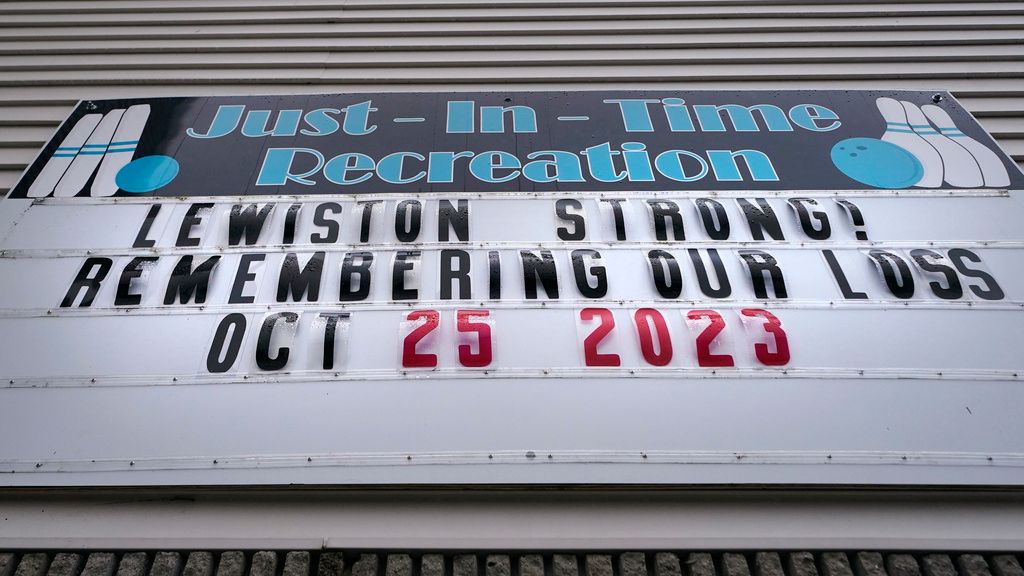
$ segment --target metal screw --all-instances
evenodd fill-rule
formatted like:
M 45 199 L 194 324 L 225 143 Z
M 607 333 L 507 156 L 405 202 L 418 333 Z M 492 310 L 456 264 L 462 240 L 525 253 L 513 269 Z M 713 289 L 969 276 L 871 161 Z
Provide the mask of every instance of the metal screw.
M 931 97 L 933 103 L 938 103 L 944 100 L 944 98 L 941 94 L 937 93 Z

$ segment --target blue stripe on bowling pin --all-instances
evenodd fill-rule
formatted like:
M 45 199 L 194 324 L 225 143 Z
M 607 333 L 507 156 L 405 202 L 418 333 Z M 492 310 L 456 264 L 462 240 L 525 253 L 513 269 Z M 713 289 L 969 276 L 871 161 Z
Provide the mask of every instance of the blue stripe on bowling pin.
M 25 194 L 29 197 L 44 197 L 49 196 L 102 118 L 102 114 L 88 114 L 79 119 L 37 176 Z
M 882 97 L 876 100 L 876 106 L 886 122 L 886 130 L 880 139 L 903 148 L 917 158 L 923 169 L 923 177 L 914 185 L 918 187 L 935 188 L 941 186 L 943 178 L 943 167 L 942 160 L 937 151 L 912 129 L 906 115 L 905 109 L 898 101 L 891 98 Z
M 907 115 L 908 120 L 914 130 L 918 134 L 938 152 L 943 162 L 943 179 L 950 185 L 963 188 L 971 188 L 983 186 L 984 182 L 981 170 L 971 155 L 963 148 L 933 128 L 920 108 L 911 102 L 901 101 Z
M 87 183 L 106 152 L 116 129 L 124 113 L 124 109 L 116 109 L 107 113 L 99 123 L 58 183 L 53 194 L 58 197 L 72 197 L 77 195 Z
M 118 172 L 131 161 L 150 113 L 150 107 L 147 103 L 129 107 L 124 113 L 113 135 L 112 140 L 106 148 L 106 153 L 99 167 L 90 191 L 92 197 L 106 197 L 114 195 L 119 188 L 115 181 Z
M 1004 164 L 997 154 L 988 147 L 960 131 L 946 111 L 937 106 L 931 105 L 922 106 L 922 111 L 932 123 L 936 125 L 941 133 L 947 136 L 954 142 L 968 151 L 980 167 L 984 180 L 984 184 L 989 187 L 1004 187 L 1009 186 L 1010 182 L 1009 174 Z

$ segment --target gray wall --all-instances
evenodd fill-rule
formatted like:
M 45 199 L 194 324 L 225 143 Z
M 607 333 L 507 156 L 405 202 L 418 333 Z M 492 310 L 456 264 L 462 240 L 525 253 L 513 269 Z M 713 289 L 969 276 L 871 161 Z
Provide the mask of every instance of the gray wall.
M 1020 164 L 1024 158 L 1024 2 L 846 1 L 682 0 L 304 0 L 288 3 L 269 0 L 95 0 L 0 3 L 0 193 L 5 193 L 78 99 L 148 96 L 415 90 L 613 88 L 690 89 L 853 88 L 950 89 Z

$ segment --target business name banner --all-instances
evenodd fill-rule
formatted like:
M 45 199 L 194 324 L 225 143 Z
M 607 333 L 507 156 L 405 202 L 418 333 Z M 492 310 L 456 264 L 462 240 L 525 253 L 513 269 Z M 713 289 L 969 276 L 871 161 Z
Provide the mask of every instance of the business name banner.
M 1018 415 L 1024 365 L 1014 343 L 1024 340 L 1024 248 L 1020 170 L 950 95 L 921 92 L 684 92 L 435 93 L 183 98 L 79 103 L 0 207 L 0 433 L 0 480 L 11 485 L 236 484 L 637 484 L 1024 484 L 1024 427 Z
M 80 103 L 11 195 L 15 197 L 123 196 L 134 194 L 169 196 L 502 191 L 808 190 L 1021 187 L 1020 173 L 971 117 L 948 94 L 837 91 L 709 92 L 669 95 L 638 92 L 407 94 L 181 98 Z

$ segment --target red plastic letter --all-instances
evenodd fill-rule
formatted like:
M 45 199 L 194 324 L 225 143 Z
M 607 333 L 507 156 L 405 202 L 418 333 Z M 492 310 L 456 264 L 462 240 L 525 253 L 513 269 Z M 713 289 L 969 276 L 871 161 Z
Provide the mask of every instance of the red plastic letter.
M 697 336 L 696 343 L 698 365 L 702 367 L 730 367 L 734 366 L 733 356 L 726 354 L 712 354 L 710 348 L 713 341 L 724 329 L 726 325 L 724 320 L 718 312 L 711 310 L 692 310 L 687 315 L 688 320 L 699 320 L 705 318 L 710 319 L 710 324 Z
M 439 326 L 439 313 L 435 310 L 421 310 L 408 313 L 407 320 L 413 322 L 424 318 L 424 323 L 418 326 L 409 333 L 404 340 L 403 346 L 402 363 L 403 367 L 412 368 L 432 368 L 437 366 L 437 354 L 417 353 L 416 344 Z
M 771 352 L 767 344 L 763 343 L 756 343 L 754 349 L 758 361 L 767 366 L 781 366 L 787 364 L 790 359 L 790 354 L 787 335 L 781 326 L 781 321 L 769 311 L 761 309 L 742 309 L 741 314 L 747 317 L 761 317 L 765 319 L 764 330 L 773 336 L 775 344 L 775 352 Z
M 671 339 L 667 324 L 663 316 L 659 311 L 649 308 L 638 309 L 634 316 L 639 336 L 641 351 L 645 360 L 650 364 L 656 366 L 665 366 L 671 361 L 673 354 Z M 657 335 L 659 353 L 655 353 L 655 349 L 651 327 L 652 320 Z
M 485 322 L 472 322 L 472 317 L 489 317 L 489 310 L 458 310 L 457 315 L 457 330 L 461 333 L 471 333 L 475 332 L 478 336 L 478 351 L 475 355 L 470 344 L 462 344 L 458 346 L 459 361 L 465 367 L 484 367 L 490 365 L 492 358 L 491 325 Z
M 593 332 L 584 339 L 585 364 L 589 366 L 612 367 L 620 365 L 620 358 L 617 354 L 611 353 L 602 354 L 598 352 L 598 347 L 601 341 L 614 329 L 615 323 L 614 316 L 610 310 L 603 308 L 586 308 L 580 311 L 580 319 L 587 322 L 597 318 L 601 321 Z

